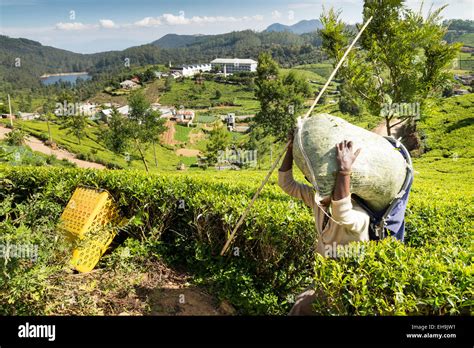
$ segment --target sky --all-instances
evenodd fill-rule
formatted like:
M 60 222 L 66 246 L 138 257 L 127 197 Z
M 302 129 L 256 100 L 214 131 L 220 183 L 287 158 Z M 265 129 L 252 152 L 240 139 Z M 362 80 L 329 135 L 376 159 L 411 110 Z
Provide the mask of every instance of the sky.
M 173 0 L 0 0 L 0 34 L 12 37 L 22 37 L 37 41 L 43 44 L 80 53 L 91 53 L 112 50 L 121 50 L 131 46 L 149 43 L 169 33 L 184 34 L 215 34 L 248 29 L 260 31 L 275 22 L 290 25 L 304 19 L 318 19 L 323 9 L 333 7 L 342 11 L 341 18 L 351 24 L 361 21 L 363 1 L 359 0 Z M 474 0 L 425 0 L 424 11 L 428 11 L 432 4 L 435 8 L 448 4 L 443 13 L 444 18 L 474 19 Z M 406 0 L 407 7 L 419 9 L 422 0 Z

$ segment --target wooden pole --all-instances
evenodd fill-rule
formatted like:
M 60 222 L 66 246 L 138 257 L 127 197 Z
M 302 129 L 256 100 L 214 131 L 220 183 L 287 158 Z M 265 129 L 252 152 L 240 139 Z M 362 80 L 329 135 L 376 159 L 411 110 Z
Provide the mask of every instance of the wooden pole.
M 9 111 L 10 123 L 12 130 L 13 128 L 13 117 L 12 113 L 11 104 L 10 96 L 8 93 L 8 97 Z
M 306 118 L 310 115 L 324 92 L 327 88 L 334 77 L 347 56 L 353 47 L 360 37 L 361 35 L 373 18 L 374 17 L 370 17 L 361 29 L 351 44 L 346 50 L 344 54 L 338 63 L 325 84 L 315 99 L 307 113 L 305 114 L 304 118 Z
M 226 252 L 235 236 L 239 228 L 248 214 L 255 201 L 263 188 L 268 181 L 271 175 L 283 156 L 287 150 L 290 143 L 288 142 L 285 147 L 283 151 L 281 152 L 263 181 L 251 200 L 243 214 L 241 216 L 232 232 L 221 251 L 220 255 L 223 256 Z M 373 17 L 370 17 L 361 29 L 351 44 L 346 50 L 344 54 L 338 63 L 325 84 L 314 101 L 309 110 L 304 117 L 308 117 L 311 113 L 322 95 L 327 88 L 350 51 L 358 40 L 363 32 L 371 21 Z

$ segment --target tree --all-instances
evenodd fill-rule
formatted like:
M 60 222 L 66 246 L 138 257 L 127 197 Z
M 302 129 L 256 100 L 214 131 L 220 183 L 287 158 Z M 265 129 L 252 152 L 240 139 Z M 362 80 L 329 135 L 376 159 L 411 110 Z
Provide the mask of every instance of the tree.
M 166 120 L 160 117 L 162 115 L 157 111 L 149 110 L 146 116 L 145 127 L 145 132 L 147 133 L 147 137 L 148 141 L 152 143 L 153 151 L 155 166 L 158 167 L 158 164 L 156 152 L 156 143 L 159 142 L 160 135 L 166 131 L 167 127 L 165 126 Z
M 13 129 L 13 130 L 6 134 L 6 140 L 7 144 L 14 146 L 20 146 L 25 144 L 26 142 L 26 134 L 23 130 L 19 129 Z
M 221 98 L 222 97 L 222 93 L 218 88 L 215 92 L 215 98 L 213 99 L 217 99 L 217 100 Z
M 43 117 L 46 119 L 48 131 L 48 136 L 50 144 L 54 143 L 53 142 L 51 130 L 50 126 L 50 122 L 53 120 L 55 115 L 53 111 L 54 111 L 54 103 L 49 97 L 45 103 L 44 103 L 42 107 Z
M 226 147 L 230 144 L 231 140 L 231 135 L 227 130 L 222 123 L 216 123 L 210 133 L 209 141 L 206 147 L 205 155 L 207 158 L 207 163 L 212 166 L 218 162 L 219 156 L 220 151 L 225 151 Z
M 173 77 L 172 76 L 168 76 L 165 81 L 165 91 L 169 92 L 169 90 L 170 92 L 175 81 Z
M 149 82 L 154 80 L 155 78 L 155 74 L 153 69 L 152 68 L 148 68 L 142 75 L 142 81 L 145 82 Z
M 160 114 L 152 110 L 142 91 L 138 90 L 131 94 L 128 100 L 130 109 L 128 127 L 128 133 L 133 141 L 141 157 L 147 173 L 149 170 L 144 154 L 144 148 L 147 144 L 152 143 L 154 148 L 155 164 L 157 165 L 155 146 L 160 136 L 167 128 L 164 126 L 165 120 L 160 118 Z
M 81 113 L 78 113 L 74 115 L 68 115 L 64 116 L 63 115 L 64 119 L 59 129 L 66 129 L 66 133 L 74 135 L 78 139 L 78 143 L 81 144 L 81 139 L 85 136 L 86 132 L 85 131 L 88 123 L 87 120 L 87 116 Z
M 268 53 L 262 53 L 258 60 L 257 77 L 255 81 L 256 86 L 256 90 L 255 94 L 260 103 L 261 109 L 257 114 L 255 118 L 255 122 L 262 127 L 266 134 L 270 134 L 274 136 L 279 140 L 284 140 L 289 130 L 294 126 L 296 118 L 303 109 L 305 98 L 309 96 L 310 92 L 308 83 L 293 72 L 281 76 L 277 64 Z
M 148 173 L 149 169 L 143 151 L 143 147 L 147 141 L 147 134 L 144 130 L 144 124 L 146 120 L 146 116 L 149 108 L 150 108 L 150 103 L 146 99 L 142 91 L 139 90 L 132 93 L 128 99 L 129 107 L 130 108 L 129 115 L 128 131 L 140 155 L 145 167 L 145 168 Z
M 261 169 L 262 161 L 264 157 L 270 153 L 272 145 L 272 141 L 271 136 L 266 136 L 262 128 L 257 126 L 258 127 L 253 127 L 249 135 L 248 141 L 245 145 L 245 149 L 252 151 L 256 151 L 257 163 L 258 169 Z
M 127 120 L 124 116 L 119 113 L 115 107 L 114 107 L 111 112 L 107 130 L 104 133 L 104 140 L 106 147 L 115 153 L 120 154 L 124 152 L 127 148 L 129 144 L 129 133 L 128 129 Z
M 417 13 L 403 6 L 403 0 L 382 0 L 378 1 L 365 1 L 363 12 L 364 22 L 372 16 L 372 20 L 361 37 L 359 50 L 352 50 L 338 73 L 350 94 L 361 99 L 371 114 L 384 117 L 389 136 L 392 127 L 410 118 L 421 115 L 404 114 L 397 111 L 399 105 L 417 105 L 422 115 L 426 105 L 426 99 L 433 94 L 441 92 L 449 77 L 445 69 L 455 57 L 459 49 L 459 44 L 450 45 L 442 41 L 447 29 L 440 24 L 440 14 L 444 7 L 431 11 L 424 19 L 421 8 Z M 331 9 L 320 16 L 323 27 L 320 31 L 323 41 L 323 49 L 336 64 L 342 56 L 353 33 L 348 32 L 339 17 L 340 13 Z M 390 123 L 395 118 L 401 119 L 396 123 Z

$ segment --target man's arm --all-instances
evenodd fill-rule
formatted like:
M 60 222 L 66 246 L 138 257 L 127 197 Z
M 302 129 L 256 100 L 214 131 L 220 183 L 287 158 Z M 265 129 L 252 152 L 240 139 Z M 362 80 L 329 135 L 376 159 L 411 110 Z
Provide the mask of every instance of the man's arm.
M 331 204 L 334 218 L 338 221 L 342 223 L 344 227 L 354 233 L 360 234 L 361 233 L 368 228 L 369 220 L 368 215 L 362 212 L 356 211 L 353 208 L 350 195 L 350 178 L 352 166 L 360 152 L 360 149 L 354 152 L 353 149 L 353 145 L 351 141 L 344 141 L 336 145 L 337 156 L 336 157 L 338 167 L 338 171 L 336 174 L 336 181 L 333 195 L 333 199 Z
M 280 168 L 279 171 L 278 183 L 284 192 L 288 194 L 293 197 L 300 199 L 309 207 L 313 207 L 314 203 L 314 193 L 311 187 L 297 182 L 294 180 L 292 172 L 293 160 L 293 136 L 292 131 L 288 137 L 288 141 L 290 141 L 288 148 Z
M 357 151 L 353 152 L 353 145 L 351 141 L 344 141 L 336 145 L 337 157 L 336 155 L 337 164 L 337 168 L 335 188 L 333 194 L 333 199 L 336 201 L 344 198 L 350 195 L 350 177 L 353 163 L 354 163 L 361 150 L 360 147 Z

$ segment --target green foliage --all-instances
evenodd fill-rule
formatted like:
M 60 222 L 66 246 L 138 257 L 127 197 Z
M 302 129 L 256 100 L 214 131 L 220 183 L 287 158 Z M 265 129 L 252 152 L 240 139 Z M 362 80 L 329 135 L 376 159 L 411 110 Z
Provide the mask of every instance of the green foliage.
M 11 131 L 7 134 L 6 135 L 6 142 L 10 145 L 17 146 L 24 145 L 25 143 L 26 138 L 26 134 L 22 129 L 16 128 Z
M 102 171 L 15 167 L 0 168 L 0 228 L 6 231 L 1 237 L 25 242 L 39 240 L 45 251 L 38 264 L 24 261 L 7 263 L 8 282 L 0 274 L 2 313 L 42 314 L 48 311 L 55 296 L 63 297 L 63 293 L 54 292 L 53 284 L 65 274 L 59 273 L 60 253 L 54 240 L 54 224 L 77 184 L 108 189 L 118 203 L 123 216 L 134 222 L 126 230 L 125 234 L 142 240 L 138 249 L 138 243 L 126 244 L 142 256 L 135 262 L 126 266 L 135 268 L 154 255 L 159 254 L 169 263 L 183 266 L 195 275 L 196 281 L 228 300 L 243 314 L 285 314 L 290 308 L 289 298 L 299 292 L 314 278 L 315 286 L 325 292 L 315 304 L 320 314 L 416 315 L 423 314 L 467 314 L 472 303 L 473 278 L 469 250 L 471 241 L 473 181 L 468 159 L 461 158 L 456 161 L 436 158 L 428 158 L 415 161 L 416 175 L 406 217 L 406 244 L 389 241 L 364 244 L 363 258 L 314 259 L 314 223 L 311 211 L 282 192 L 273 176 L 243 224 L 228 256 L 221 259 L 218 255 L 230 231 L 247 205 L 265 173 L 253 171 L 208 173 L 203 172 L 150 175 L 136 171 Z M 117 258 L 104 257 L 99 264 L 99 268 L 112 267 L 111 261 L 119 259 L 120 250 L 111 253 Z M 184 199 L 185 209 L 177 209 L 179 199 Z M 26 288 L 32 291 L 25 296 Z
M 127 125 L 127 120 L 119 113 L 115 107 L 112 110 L 110 117 L 108 121 L 108 127 L 104 133 L 104 141 L 107 147 L 112 151 L 117 154 L 123 153 L 127 149 L 129 145 L 129 131 Z
M 0 162 L 8 163 L 10 165 L 19 166 L 23 165 L 36 166 L 53 166 L 74 167 L 76 165 L 66 160 L 59 160 L 53 155 L 48 156 L 44 154 L 33 152 L 29 147 L 22 145 L 16 145 L 2 144 L 0 141 Z
M 85 130 L 88 124 L 87 120 L 88 118 L 87 116 L 79 113 L 74 115 L 66 115 L 62 116 L 61 123 L 61 129 L 66 129 L 66 133 L 74 135 L 78 140 L 79 145 L 81 144 L 81 140 L 86 135 Z
M 215 123 L 213 128 L 210 134 L 209 141 L 207 145 L 205 155 L 207 159 L 208 164 L 213 165 L 218 162 L 218 156 L 220 151 L 224 151 L 229 144 L 231 140 L 231 136 L 230 134 L 223 124 L 219 122 L 220 123 Z
M 277 64 L 268 53 L 264 53 L 259 56 L 258 64 L 255 95 L 259 101 L 261 107 L 255 118 L 255 122 L 264 129 L 266 133 L 274 136 L 281 140 L 285 138 L 289 130 L 293 128 L 296 120 L 303 107 L 305 99 L 309 94 L 309 84 L 295 73 L 291 71 L 284 76 L 280 76 L 279 69 Z
M 446 44 L 443 39 L 447 29 L 440 24 L 440 14 L 444 7 L 431 11 L 425 19 L 422 13 L 405 8 L 401 0 L 395 1 L 364 1 L 364 22 L 373 17 L 360 39 L 361 50 L 352 50 L 345 63 L 338 72 L 340 78 L 343 78 L 348 91 L 362 99 L 372 115 L 381 115 L 390 120 L 396 116 L 383 113 L 385 107 L 394 103 L 419 103 L 423 117 L 427 97 L 440 93 L 450 78 L 446 71 L 456 56 L 460 46 L 459 44 Z M 338 13 L 332 9 L 320 16 L 324 27 L 320 32 L 323 39 L 323 48 L 336 63 L 340 60 L 351 35 L 346 31 Z M 399 118 L 413 117 L 417 115 L 403 115 Z M 390 135 L 390 126 L 387 130 Z
M 160 118 L 160 114 L 152 109 L 150 104 L 141 90 L 139 90 L 132 93 L 128 99 L 130 110 L 126 124 L 126 130 L 125 135 L 129 135 L 139 153 L 147 171 L 149 171 L 145 156 L 143 145 L 152 143 L 155 151 L 155 143 L 159 141 L 159 136 L 166 130 L 165 119 Z M 157 159 L 154 155 L 155 164 L 157 163 Z
M 417 127 L 423 139 L 426 155 L 432 157 L 447 157 L 455 160 L 463 157 L 470 158 L 474 158 L 474 151 L 472 145 L 474 142 L 474 119 L 472 113 L 474 106 L 474 93 L 462 96 L 457 96 L 445 99 L 434 101 L 435 105 L 431 106 L 430 117 L 418 123 Z
M 175 125 L 175 129 L 176 131 L 174 135 L 174 138 L 178 141 L 185 143 L 189 141 L 189 135 L 193 128 L 181 125 Z
M 203 109 L 206 108 L 215 108 L 215 113 L 232 112 L 245 115 L 257 112 L 259 108 L 258 102 L 255 97 L 252 89 L 247 86 L 243 86 L 213 81 L 205 81 L 205 88 L 197 85 L 190 79 L 184 79 L 171 85 L 170 90 L 165 92 L 160 98 L 160 103 L 167 105 L 174 105 L 178 107 L 182 105 L 187 108 Z M 221 94 L 220 98 L 216 99 L 217 90 Z

